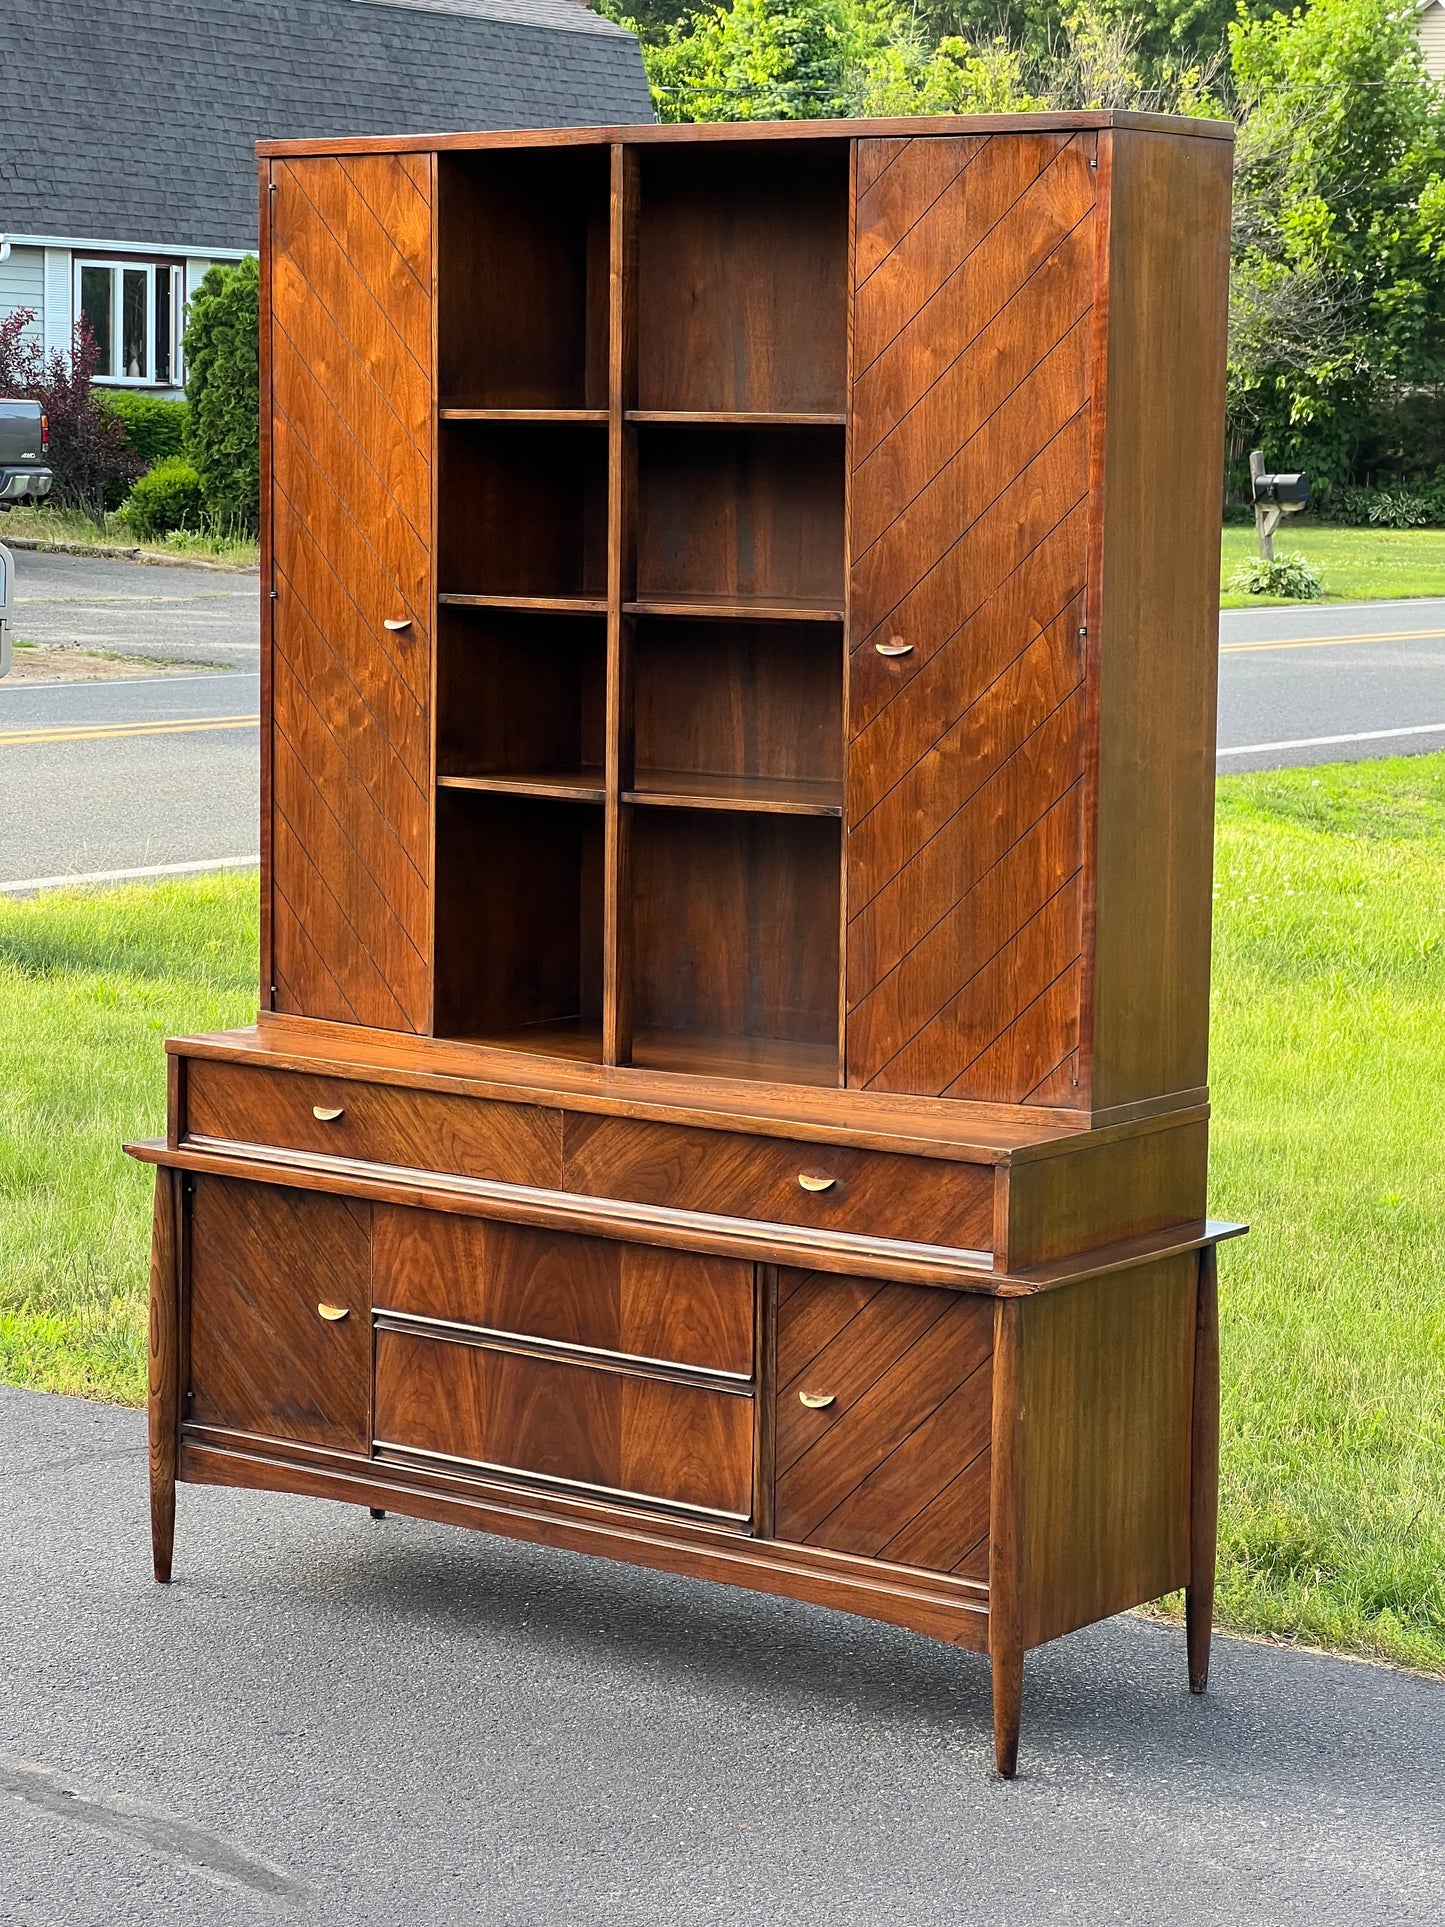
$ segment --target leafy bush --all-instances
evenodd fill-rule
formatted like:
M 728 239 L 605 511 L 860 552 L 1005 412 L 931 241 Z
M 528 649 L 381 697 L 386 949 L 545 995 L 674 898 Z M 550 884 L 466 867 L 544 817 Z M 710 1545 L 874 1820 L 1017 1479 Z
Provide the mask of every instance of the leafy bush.
M 119 512 L 119 518 L 139 537 L 144 539 L 161 537 L 176 529 L 194 529 L 201 525 L 206 515 L 201 479 L 193 465 L 182 456 L 170 456 L 157 463 L 136 481 Z
M 1430 505 L 1421 495 L 1404 489 L 1378 491 L 1369 509 L 1368 519 L 1371 525 L 1399 529 L 1424 527 L 1430 521 Z
M 117 415 L 102 405 L 101 394 L 92 384 L 99 357 L 95 340 L 84 318 L 75 324 L 69 355 L 56 349 L 47 355 L 39 342 L 25 331 L 36 321 L 35 311 L 19 307 L 0 323 L 0 397 L 38 400 L 49 418 L 50 464 L 55 479 L 50 501 L 57 507 L 79 509 L 98 523 L 138 474 L 143 464 L 128 444 L 125 426 Z
M 1364 527 L 1370 524 L 1376 491 L 1369 488 L 1349 486 L 1333 490 L 1329 496 L 1328 507 L 1329 519 L 1341 525 L 1349 527 Z
M 101 405 L 123 423 L 128 445 L 132 453 L 148 466 L 183 453 L 188 410 L 184 400 L 161 397 L 136 391 L 116 390 L 104 393 Z
M 254 533 L 259 523 L 259 264 L 253 256 L 234 266 L 214 266 L 207 272 L 193 299 L 185 337 L 189 404 L 186 452 L 199 476 L 206 507 L 218 525 L 234 532 Z
M 1301 553 L 1293 552 L 1278 555 L 1271 562 L 1256 557 L 1236 571 L 1229 585 L 1232 589 L 1255 595 L 1266 595 L 1303 600 L 1317 599 L 1324 593 L 1322 580 Z

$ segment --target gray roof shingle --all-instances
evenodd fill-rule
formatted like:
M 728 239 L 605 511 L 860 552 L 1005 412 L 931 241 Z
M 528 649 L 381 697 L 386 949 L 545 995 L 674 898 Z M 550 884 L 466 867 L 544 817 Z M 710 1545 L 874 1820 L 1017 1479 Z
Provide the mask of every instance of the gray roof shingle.
M 0 156 L 0 232 L 196 247 L 254 248 L 257 234 L 254 141 L 263 138 L 434 132 L 648 121 L 653 118 L 636 39 L 570 0 L 172 0 L 29 0 L 0 8 L 0 63 L 5 99 Z

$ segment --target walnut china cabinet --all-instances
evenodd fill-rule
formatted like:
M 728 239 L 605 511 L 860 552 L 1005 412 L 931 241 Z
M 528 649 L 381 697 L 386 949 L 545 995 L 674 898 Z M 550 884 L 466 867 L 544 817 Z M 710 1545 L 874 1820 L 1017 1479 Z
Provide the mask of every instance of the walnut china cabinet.
M 641 128 L 263 145 L 263 980 L 255 1027 L 171 1041 L 168 1138 L 132 1149 L 157 1167 L 150 1345 L 154 1569 L 169 1577 L 177 1479 L 333 1497 L 869 1614 L 990 1656 L 998 1770 L 1014 1772 L 1025 1650 L 1183 1586 L 1191 1684 L 1203 1690 L 1209 1649 L 1217 1477 L 1216 1242 L 1238 1228 L 1204 1221 L 1216 590 L 1231 130 L 1215 123 L 1082 114 L 938 121 Z

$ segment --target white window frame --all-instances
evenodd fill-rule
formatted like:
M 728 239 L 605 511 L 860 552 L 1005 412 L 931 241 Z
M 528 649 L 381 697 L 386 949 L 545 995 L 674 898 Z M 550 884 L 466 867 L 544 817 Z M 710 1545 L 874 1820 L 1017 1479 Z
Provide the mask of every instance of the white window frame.
M 142 272 L 145 276 L 146 374 L 134 376 L 124 373 L 96 373 L 95 385 L 182 390 L 185 381 L 181 347 L 186 296 L 184 271 L 175 262 L 76 255 L 73 260 L 73 311 L 77 323 L 82 315 L 82 272 L 88 268 L 107 272 L 112 278 L 111 310 L 113 343 L 123 350 L 124 273 Z M 172 273 L 172 367 L 166 381 L 156 377 L 156 274 L 161 267 Z

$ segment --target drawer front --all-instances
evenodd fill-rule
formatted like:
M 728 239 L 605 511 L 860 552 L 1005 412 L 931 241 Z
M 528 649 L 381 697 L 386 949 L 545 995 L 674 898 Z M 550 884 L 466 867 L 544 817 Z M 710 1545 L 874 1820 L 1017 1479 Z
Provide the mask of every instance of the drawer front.
M 402 1207 L 375 1207 L 373 1300 L 378 1310 L 453 1321 L 506 1333 L 748 1377 L 754 1367 L 754 1268 L 747 1261 L 686 1255 L 647 1247 Z
M 624 1498 L 639 1498 L 684 1510 L 700 1510 L 744 1526 L 751 1511 L 754 1406 L 751 1398 L 676 1382 L 383 1328 L 376 1333 L 375 1425 L 377 1454 L 420 1452 Z
M 335 1077 L 190 1058 L 186 1083 L 186 1114 L 189 1133 L 522 1184 L 556 1187 L 560 1174 L 560 1114 L 538 1106 L 497 1102 Z
M 575 1192 L 741 1217 L 979 1250 L 992 1248 L 993 1167 L 630 1120 L 568 1114 L 564 1128 L 565 1182 Z M 800 1179 L 827 1186 L 815 1190 Z
M 986 1297 L 783 1269 L 778 1284 L 775 1536 L 971 1577 L 986 1577 L 990 1470 L 993 1304 Z
M 369 1205 L 354 1200 L 197 1175 L 189 1207 L 190 1376 L 192 1395 L 186 1416 L 194 1422 L 338 1449 L 366 1452 L 370 1435 Z

